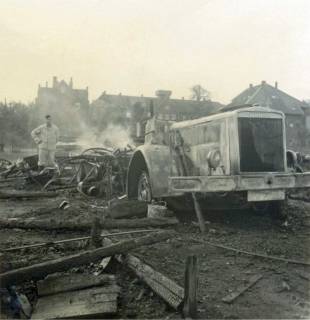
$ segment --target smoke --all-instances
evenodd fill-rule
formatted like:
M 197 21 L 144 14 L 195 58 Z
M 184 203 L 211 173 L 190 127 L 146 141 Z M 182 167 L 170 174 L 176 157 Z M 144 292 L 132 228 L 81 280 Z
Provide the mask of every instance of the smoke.
M 92 148 L 96 147 L 115 148 L 125 148 L 128 144 L 132 146 L 133 142 L 130 137 L 129 130 L 124 128 L 123 126 L 117 125 L 109 124 L 105 129 L 100 132 L 96 131 L 85 126 L 82 134 L 77 140 L 77 144 L 81 146 L 83 150 L 84 149 Z

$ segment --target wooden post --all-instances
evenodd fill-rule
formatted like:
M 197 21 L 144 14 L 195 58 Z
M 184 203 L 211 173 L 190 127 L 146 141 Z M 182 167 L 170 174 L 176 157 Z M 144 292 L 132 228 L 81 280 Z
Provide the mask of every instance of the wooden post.
M 201 209 L 200 205 L 196 196 L 196 192 L 191 193 L 194 205 L 194 209 L 197 217 L 201 233 L 205 233 L 206 230 L 204 218 Z M 181 164 L 181 170 L 183 175 L 185 176 L 189 176 L 190 171 L 188 167 L 187 160 L 184 148 L 184 145 L 177 147 L 176 151 L 179 157 Z
M 92 227 L 91 230 L 91 241 L 92 245 L 96 248 L 98 248 L 102 246 L 101 230 L 101 226 L 99 217 L 95 217 L 93 221 Z
M 187 257 L 185 274 L 185 283 L 184 287 L 185 291 L 184 297 L 183 314 L 184 318 L 193 318 L 191 319 L 197 318 L 197 295 L 198 279 L 197 260 L 197 256 L 193 255 L 191 255 Z
M 197 217 L 201 233 L 205 233 L 206 231 L 205 221 L 203 217 L 202 210 L 201 212 L 201 207 L 199 203 L 195 193 L 193 191 L 192 196 L 192 197 L 194 205 L 195 212 Z

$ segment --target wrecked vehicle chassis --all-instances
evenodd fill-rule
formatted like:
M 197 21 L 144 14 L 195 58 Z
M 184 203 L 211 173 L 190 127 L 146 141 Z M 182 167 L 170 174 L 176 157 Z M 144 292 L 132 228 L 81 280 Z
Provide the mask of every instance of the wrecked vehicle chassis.
M 285 118 L 283 113 L 278 111 L 260 107 L 243 108 L 198 119 L 174 123 L 151 119 L 146 128 L 146 140 L 145 144 L 136 149 L 129 165 L 127 188 L 129 198 L 135 198 L 147 201 L 160 198 L 171 199 L 182 197 L 187 194 L 195 193 L 201 198 L 208 198 L 210 206 L 231 208 L 232 203 L 237 207 L 281 203 L 286 199 L 286 193 L 289 189 L 310 187 L 310 173 L 297 173 L 293 163 L 286 159 L 292 159 L 291 155 L 292 151 L 286 150 L 286 141 Z

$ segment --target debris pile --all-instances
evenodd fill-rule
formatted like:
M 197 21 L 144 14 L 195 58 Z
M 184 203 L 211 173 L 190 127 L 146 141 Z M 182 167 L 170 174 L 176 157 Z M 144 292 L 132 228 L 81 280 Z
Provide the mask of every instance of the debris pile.
M 58 168 L 46 168 L 38 172 L 37 159 L 36 155 L 27 157 L 20 159 L 13 163 L 4 159 L 0 159 L 0 187 L 6 187 L 14 182 L 18 181 L 18 189 L 35 189 L 51 191 L 70 189 L 76 189 L 84 195 L 100 197 L 109 200 L 116 197 L 124 195 L 126 191 L 126 177 L 128 164 L 133 150 L 129 145 L 129 148 L 120 149 L 92 148 L 84 150 L 81 154 L 73 156 L 63 156 L 57 159 Z
M 5 215 L 0 217 L 0 230 L 24 231 L 27 238 L 23 237 L 20 242 L 5 242 L 0 246 L 1 257 L 0 284 L 1 318 L 28 318 L 37 319 L 114 317 L 119 313 L 121 300 L 124 295 L 123 276 L 117 269 L 124 268 L 131 272 L 175 310 L 179 310 L 183 300 L 183 288 L 130 253 L 143 246 L 149 247 L 159 242 L 164 242 L 174 237 L 175 233 L 173 229 L 179 222 L 172 214 L 162 217 L 148 217 L 148 203 L 126 199 L 124 195 L 126 191 L 126 173 L 132 150 L 111 150 L 103 148 L 91 148 L 78 155 L 58 159 L 58 168 L 47 168 L 38 173 L 35 157 L 28 157 L 14 163 L 2 161 L 1 166 L 0 199 L 15 207 L 20 204 L 25 212 L 11 218 Z M 27 237 L 29 233 L 48 235 L 48 241 L 33 241 Z M 31 210 L 27 211 L 23 204 L 31 203 Z M 37 206 L 38 201 L 43 201 L 41 207 Z M 124 304 L 121 308 L 126 313 Z

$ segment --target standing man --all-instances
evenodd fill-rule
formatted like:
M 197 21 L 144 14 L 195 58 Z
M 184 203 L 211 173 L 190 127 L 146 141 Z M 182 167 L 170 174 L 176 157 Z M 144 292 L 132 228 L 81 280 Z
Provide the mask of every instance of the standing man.
M 57 126 L 52 123 L 51 115 L 45 115 L 46 123 L 41 125 L 37 128 L 32 131 L 31 135 L 35 142 L 38 146 L 38 165 L 40 171 L 45 167 L 56 167 L 55 160 L 56 143 L 58 142 L 59 138 L 59 130 Z

